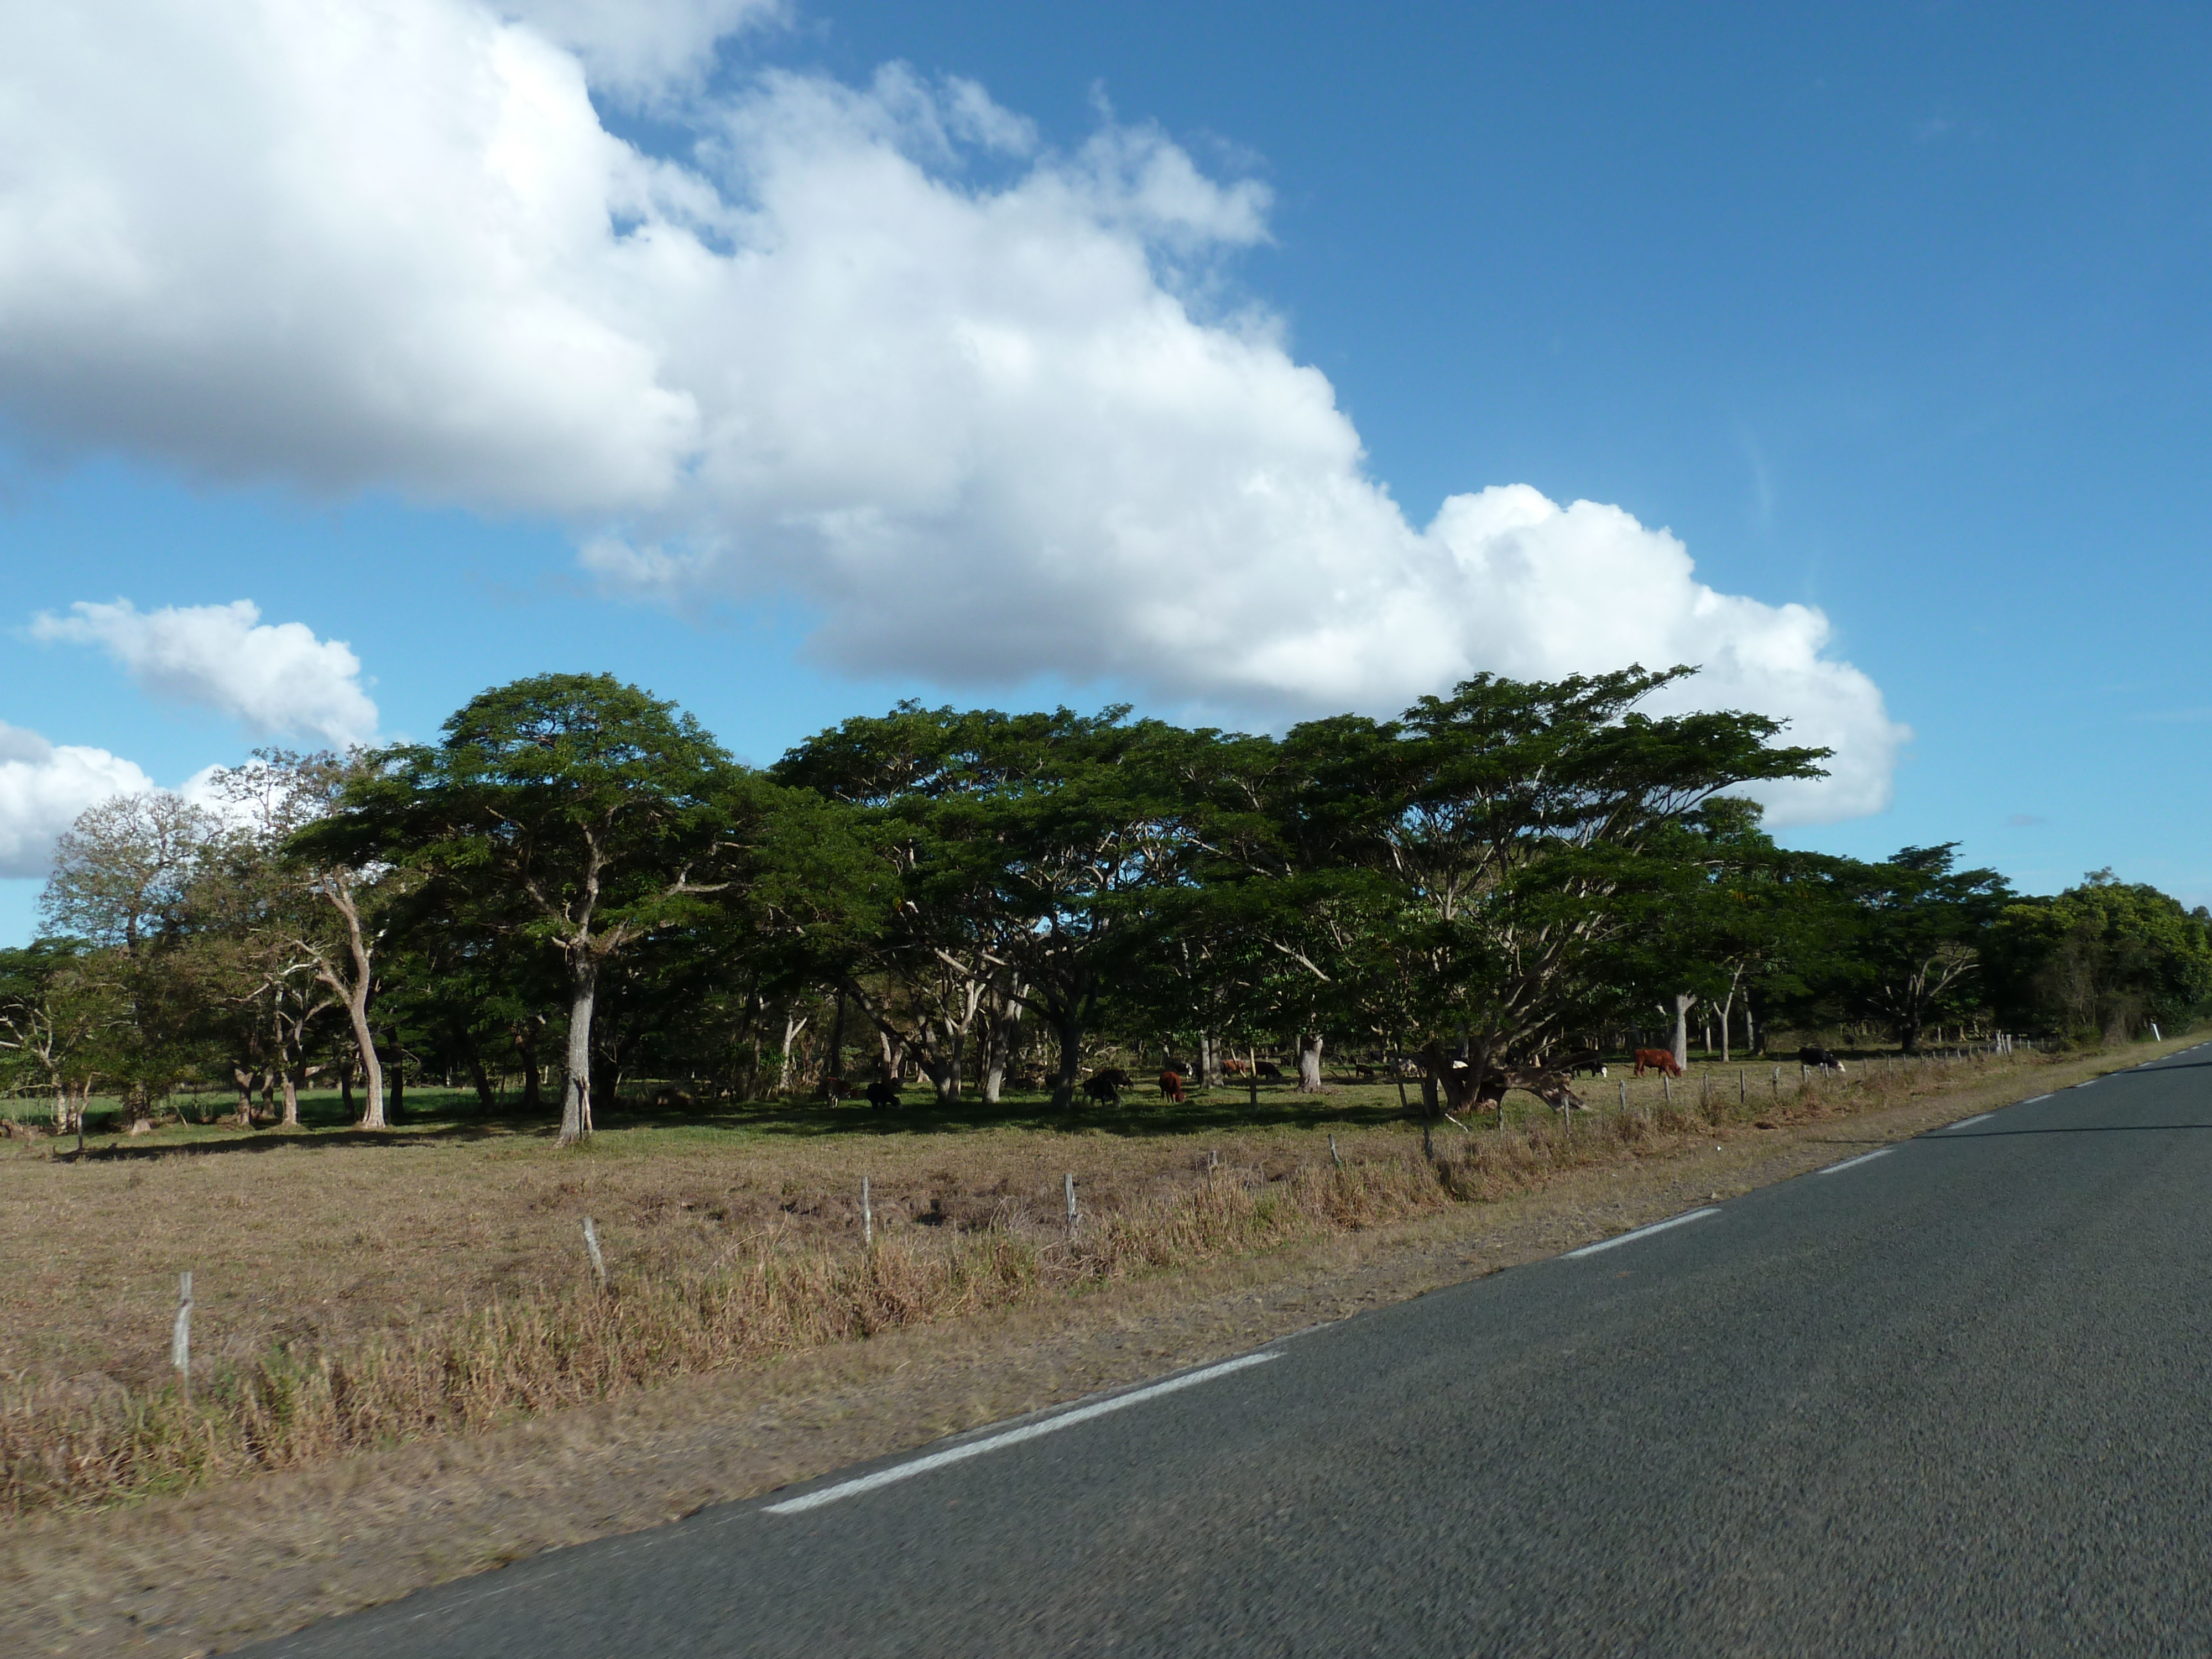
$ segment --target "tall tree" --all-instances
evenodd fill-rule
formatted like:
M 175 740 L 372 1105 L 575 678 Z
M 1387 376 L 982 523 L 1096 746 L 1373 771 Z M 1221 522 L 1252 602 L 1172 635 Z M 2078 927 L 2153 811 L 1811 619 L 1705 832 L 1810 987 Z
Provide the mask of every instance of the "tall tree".
M 1395 723 L 1344 716 L 1292 729 L 1273 762 L 1233 788 L 1250 804 L 1242 830 L 1224 834 L 1253 877 L 1277 885 L 1286 931 L 1313 927 L 1316 877 L 1334 886 L 1344 915 L 1359 912 L 1370 942 L 1340 960 L 1372 959 L 1376 1006 L 1395 1006 L 1425 1039 L 1425 1099 L 1463 1105 L 1495 1067 L 1532 1061 L 1558 1042 L 1607 966 L 1605 952 L 1640 914 L 1637 896 L 1665 886 L 1672 868 L 1662 843 L 1689 814 L 1720 791 L 1759 780 L 1817 775 L 1826 750 L 1778 745 L 1778 722 L 1740 712 L 1647 717 L 1635 705 L 1692 672 L 1631 670 L 1545 684 L 1480 675 L 1444 697 L 1424 698 Z
M 706 896 L 724 891 L 740 846 L 731 810 L 737 771 L 728 755 L 676 706 L 605 675 L 545 674 L 483 692 L 447 720 L 441 744 L 387 750 L 373 770 L 347 785 L 340 808 L 308 842 L 363 868 L 377 856 L 417 860 L 480 925 L 535 939 L 558 954 L 568 979 L 567 1061 L 560 1142 L 570 1146 L 592 1133 L 592 1017 L 605 963 L 637 942 L 696 915 Z
M 1893 1027 L 1904 1053 L 1917 1053 L 1926 1025 L 1944 1013 L 1959 1011 L 1978 995 L 1982 945 L 1990 926 L 2013 896 L 2008 881 L 1995 870 L 1956 868 L 1956 842 L 1903 848 L 1884 863 L 1850 866 L 1843 876 L 1858 911 L 1859 1006 Z

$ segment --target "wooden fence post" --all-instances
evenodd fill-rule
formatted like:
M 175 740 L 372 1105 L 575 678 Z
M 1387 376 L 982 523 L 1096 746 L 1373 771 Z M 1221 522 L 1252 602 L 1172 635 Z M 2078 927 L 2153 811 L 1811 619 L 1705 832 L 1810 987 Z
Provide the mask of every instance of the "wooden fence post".
M 582 1230 L 591 1265 L 600 1288 L 605 1290 L 607 1284 L 607 1272 L 592 1218 L 586 1215 L 582 1221 Z
M 1067 1235 L 1070 1243 L 1073 1242 L 1078 1238 L 1079 1219 L 1075 1188 L 1075 1177 L 1070 1171 L 1066 1176 L 1065 1187 Z
M 872 1251 L 873 1236 L 872 1200 L 869 1178 L 864 1175 L 862 1181 L 862 1202 L 864 1229 L 864 1245 Z

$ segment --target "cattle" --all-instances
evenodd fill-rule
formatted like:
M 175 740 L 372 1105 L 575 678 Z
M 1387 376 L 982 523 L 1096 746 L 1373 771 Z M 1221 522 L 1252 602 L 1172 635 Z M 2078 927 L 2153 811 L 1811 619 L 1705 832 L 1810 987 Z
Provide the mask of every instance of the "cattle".
M 1257 1079 L 1281 1081 L 1283 1074 L 1279 1067 L 1272 1061 L 1258 1060 L 1253 1067 L 1253 1074 Z
M 896 1106 L 902 1103 L 899 1084 L 885 1077 L 872 1082 L 863 1093 L 872 1107 L 879 1109 Z
M 1584 1050 L 1577 1053 L 1559 1064 L 1559 1067 L 1571 1076 L 1585 1074 L 1604 1079 L 1607 1074 L 1607 1066 L 1601 1055 L 1596 1050 Z
M 1846 1070 L 1844 1063 L 1831 1051 L 1822 1047 L 1808 1045 L 1800 1048 L 1798 1057 L 1801 1066 L 1810 1069 L 1830 1070 L 1841 1073 Z
M 1223 1060 L 1221 1069 L 1226 1076 L 1243 1076 L 1250 1068 L 1246 1061 L 1231 1057 Z
M 1172 1068 L 1162 1070 L 1158 1078 L 1158 1085 L 1160 1095 L 1173 1103 L 1185 1103 L 1184 1082 L 1181 1074 Z
M 846 1082 L 840 1075 L 826 1075 L 822 1081 L 823 1096 L 829 1105 L 835 1107 L 841 1103 L 846 1089 Z
M 1648 1069 L 1656 1070 L 1670 1077 L 1680 1078 L 1684 1071 L 1670 1049 L 1639 1048 L 1633 1052 L 1633 1076 L 1642 1078 Z
M 1504 1072 L 1488 1073 L 1476 1089 L 1471 1103 L 1475 1110 L 1502 1109 L 1504 1095 L 1510 1090 L 1519 1089 L 1534 1094 L 1557 1110 L 1586 1109 L 1585 1103 L 1571 1090 L 1569 1073 L 1553 1068 L 1512 1068 Z
M 1119 1106 L 1121 1091 L 1131 1086 L 1133 1080 L 1127 1073 L 1119 1068 L 1109 1068 L 1096 1073 L 1081 1085 L 1084 1095 L 1094 1102 Z

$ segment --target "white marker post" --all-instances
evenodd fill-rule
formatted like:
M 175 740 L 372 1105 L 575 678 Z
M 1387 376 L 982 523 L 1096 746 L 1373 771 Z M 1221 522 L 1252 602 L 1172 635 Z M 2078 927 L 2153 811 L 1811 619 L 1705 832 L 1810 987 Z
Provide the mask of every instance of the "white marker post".
M 864 1227 L 864 1243 L 868 1249 L 872 1250 L 872 1200 L 869 1178 L 864 1175 L 862 1182 L 862 1204 Z
M 179 1297 L 173 1333 L 172 1364 L 179 1375 L 184 1403 L 190 1407 L 190 1337 L 192 1305 L 192 1273 L 185 1272 L 180 1274 Z
M 1070 1171 L 1066 1176 L 1065 1187 L 1067 1235 L 1069 1242 L 1073 1243 L 1078 1237 L 1079 1216 L 1075 1191 L 1075 1177 Z
M 601 1290 L 605 1290 L 607 1283 L 607 1272 L 592 1218 L 586 1215 L 583 1219 L 582 1229 L 590 1261 Z

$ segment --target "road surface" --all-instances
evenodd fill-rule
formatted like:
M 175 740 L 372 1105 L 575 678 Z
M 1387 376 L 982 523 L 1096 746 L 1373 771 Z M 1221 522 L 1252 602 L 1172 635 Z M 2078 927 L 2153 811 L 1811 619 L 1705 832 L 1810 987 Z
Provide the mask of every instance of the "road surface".
M 553 1553 L 253 1649 L 289 1659 L 564 1659 L 564 1656 L 1943 1654 L 2212 1654 L 2212 1047 L 2205 1047 L 1744 1195 L 1668 1225 L 1341 1322 L 1155 1387 L 1059 1410 L 637 1534 Z

